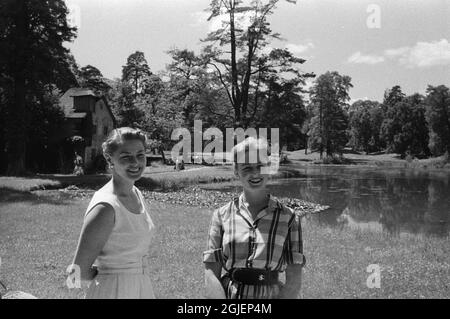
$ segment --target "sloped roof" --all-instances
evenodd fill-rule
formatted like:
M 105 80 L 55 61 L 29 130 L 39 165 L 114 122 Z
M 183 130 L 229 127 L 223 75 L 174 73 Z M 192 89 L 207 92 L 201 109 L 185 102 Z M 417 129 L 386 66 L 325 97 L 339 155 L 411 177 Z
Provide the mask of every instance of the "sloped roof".
M 72 118 L 76 119 L 76 118 L 80 119 L 81 118 L 85 118 L 87 115 L 87 113 L 83 112 L 73 112 L 68 114 L 67 113 L 66 118 Z
M 96 97 L 96 95 L 92 90 L 83 88 L 73 88 L 68 90 L 74 90 L 72 94 L 69 96 L 92 96 Z
M 97 101 L 101 99 L 103 100 L 108 111 L 111 116 L 115 126 L 117 124 L 116 120 L 107 100 L 104 96 L 97 96 L 91 89 L 85 88 L 69 88 L 60 98 L 60 104 L 64 112 L 65 118 L 84 118 L 88 114 L 81 112 L 74 112 L 74 97 L 83 96 L 91 96 L 95 97 Z

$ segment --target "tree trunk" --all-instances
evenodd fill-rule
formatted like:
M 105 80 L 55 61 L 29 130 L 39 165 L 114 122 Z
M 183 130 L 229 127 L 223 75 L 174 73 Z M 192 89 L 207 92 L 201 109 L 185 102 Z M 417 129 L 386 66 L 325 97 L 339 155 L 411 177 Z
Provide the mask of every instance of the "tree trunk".
M 26 132 L 27 126 L 25 107 L 26 101 L 26 80 L 25 76 L 26 68 L 26 60 L 25 43 L 27 35 L 27 4 L 25 0 L 16 1 L 18 7 L 16 21 L 14 40 L 16 49 L 15 56 L 15 61 L 13 67 L 13 74 L 14 88 L 13 101 L 8 103 L 8 111 L 6 129 L 6 146 L 8 157 L 7 175 L 13 176 L 22 175 L 26 172 L 25 163 L 26 141 L 27 136 Z
M 305 155 L 307 155 L 308 143 L 308 136 L 306 136 L 305 141 Z
M 250 82 L 251 72 L 252 69 L 251 64 L 253 56 L 253 40 L 250 35 L 250 37 L 248 45 L 248 47 L 247 68 L 243 83 L 242 84 L 242 90 L 241 88 L 242 96 L 242 115 L 241 115 L 243 119 L 246 119 L 246 115 L 247 111 L 248 101 Z M 247 127 L 249 123 L 248 124 L 246 120 L 245 127 Z
M 238 85 L 238 74 L 236 56 L 236 42 L 234 12 L 235 14 L 235 5 L 234 0 L 230 0 L 230 35 L 231 57 L 232 83 L 232 88 L 231 93 L 233 101 L 233 105 L 235 113 L 235 123 L 237 126 L 241 126 L 241 96 L 240 91 Z
M 161 144 L 158 148 L 160 153 L 161 153 L 162 158 L 163 162 L 164 165 L 166 162 L 165 154 L 164 153 L 164 149 L 162 145 Z
M 319 129 L 320 135 L 320 160 L 324 159 L 323 158 L 323 119 L 322 108 L 322 104 L 320 101 L 319 106 L 319 123 L 320 131 Z

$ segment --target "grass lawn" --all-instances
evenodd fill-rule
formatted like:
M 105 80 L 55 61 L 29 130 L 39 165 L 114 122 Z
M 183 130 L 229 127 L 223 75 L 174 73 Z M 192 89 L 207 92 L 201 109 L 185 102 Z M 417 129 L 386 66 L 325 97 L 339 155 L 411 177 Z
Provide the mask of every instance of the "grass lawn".
M 303 298 L 449 298 L 450 294 L 450 240 L 433 238 L 397 238 L 366 231 L 357 231 L 344 228 L 340 230 L 321 227 L 307 219 L 303 220 L 305 254 L 308 260 L 304 275 Z M 2 263 L 0 270 L 0 278 L 10 289 L 28 292 L 40 298 L 81 298 L 84 291 L 67 289 L 65 285 L 65 270 L 73 258 L 85 208 L 88 204 L 89 198 L 75 199 L 55 191 L 43 192 L 36 194 L 0 191 L 0 255 Z M 181 206 L 153 201 L 150 206 L 152 216 L 157 227 L 155 242 L 151 255 L 152 277 L 156 294 L 160 298 L 201 298 L 203 278 L 202 253 L 205 243 L 211 209 Z M 371 264 L 378 264 L 381 268 L 381 289 L 369 289 L 366 285 L 368 274 L 365 269 Z
M 81 227 L 84 212 L 90 199 L 74 199 L 51 196 L 17 195 L 10 202 L 10 195 L 2 194 L 0 206 L 0 234 L 1 232 L 0 251 L 2 262 L 0 270 L 0 279 L 12 290 L 20 290 L 28 292 L 40 298 L 82 298 L 83 290 L 69 290 L 65 285 L 65 270 L 72 260 Z M 153 219 L 157 227 L 155 242 L 151 252 L 152 275 L 155 291 L 160 298 L 200 298 L 203 279 L 201 267 L 202 251 L 206 241 L 206 234 L 209 223 L 210 210 L 156 203 L 150 205 Z

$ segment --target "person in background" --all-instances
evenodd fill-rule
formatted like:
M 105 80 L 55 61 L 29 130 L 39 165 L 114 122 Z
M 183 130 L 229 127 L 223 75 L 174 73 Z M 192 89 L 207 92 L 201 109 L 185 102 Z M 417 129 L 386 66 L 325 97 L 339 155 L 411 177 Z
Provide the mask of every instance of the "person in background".
M 84 175 L 83 160 L 81 156 L 76 152 L 75 151 L 74 168 L 73 174 L 78 176 L 83 175 Z
M 299 298 L 301 286 L 302 268 L 306 262 L 303 253 L 301 226 L 299 218 L 292 210 L 279 202 L 274 196 L 270 195 L 266 186 L 268 177 L 262 169 L 268 167 L 269 162 L 267 154 L 268 147 L 266 140 L 249 137 L 232 149 L 234 170 L 243 188 L 242 193 L 227 204 L 217 209 L 213 212 L 208 236 L 207 249 L 203 254 L 203 260 L 205 267 L 205 298 L 254 299 Z M 281 272 L 285 272 L 285 283 L 281 283 L 280 276 Z

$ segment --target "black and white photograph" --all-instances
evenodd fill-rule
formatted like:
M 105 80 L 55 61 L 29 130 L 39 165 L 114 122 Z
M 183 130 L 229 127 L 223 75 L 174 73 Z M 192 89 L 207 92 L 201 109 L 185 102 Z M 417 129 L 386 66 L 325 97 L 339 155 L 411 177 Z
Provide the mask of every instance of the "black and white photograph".
M 16 299 L 174 299 L 168 314 L 205 317 L 269 315 L 282 311 L 275 299 L 450 299 L 450 0 L 0 0 L 0 300 Z

